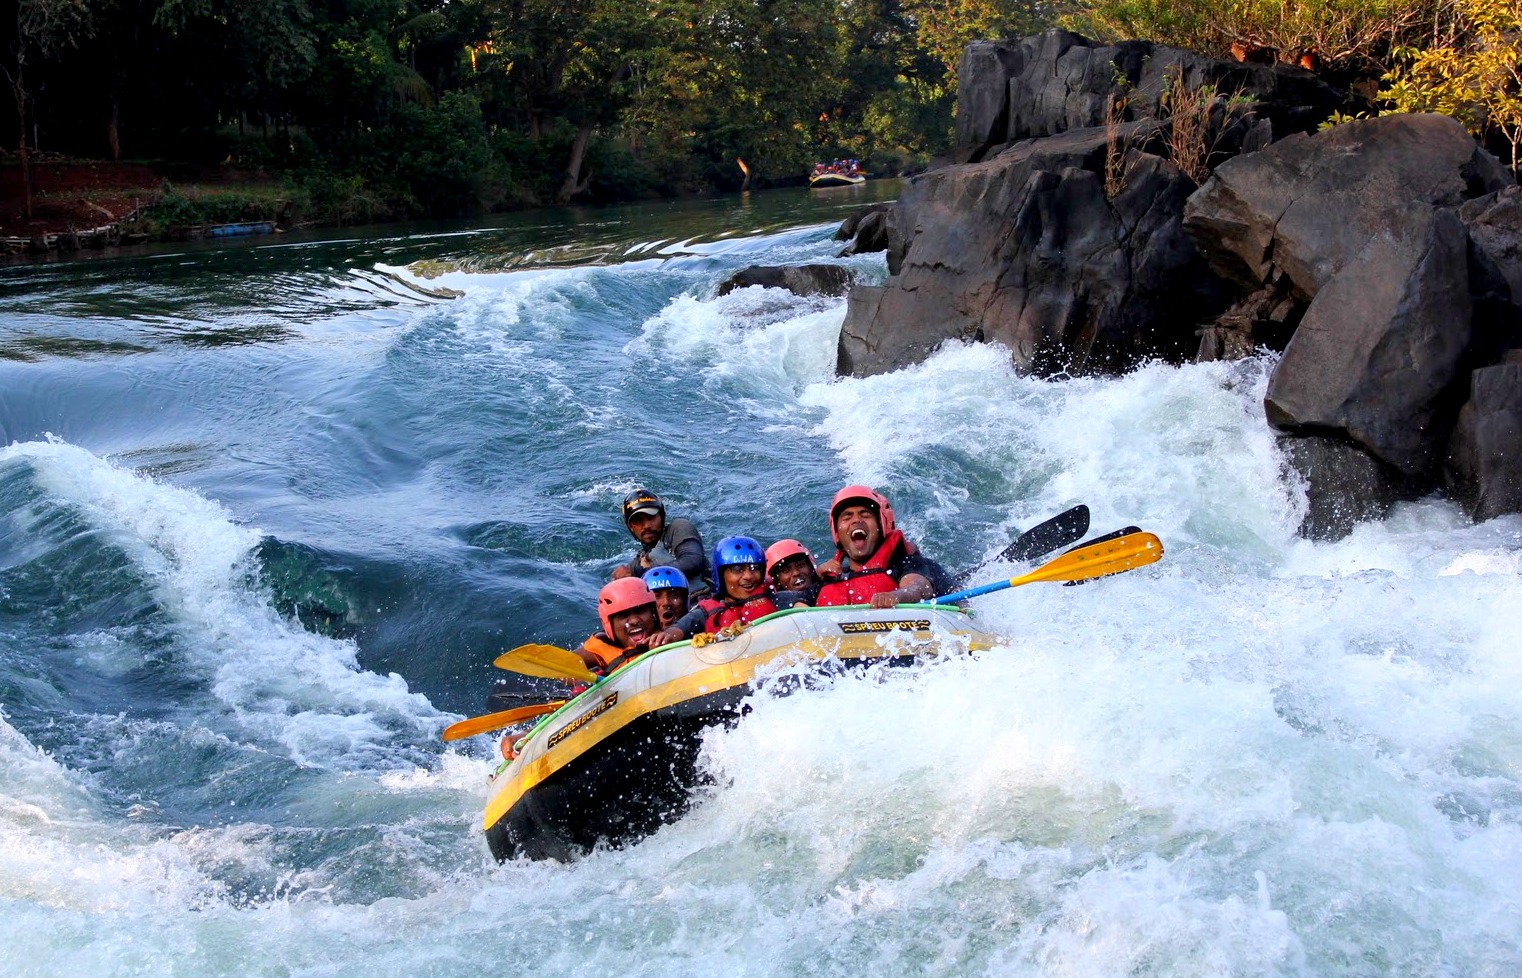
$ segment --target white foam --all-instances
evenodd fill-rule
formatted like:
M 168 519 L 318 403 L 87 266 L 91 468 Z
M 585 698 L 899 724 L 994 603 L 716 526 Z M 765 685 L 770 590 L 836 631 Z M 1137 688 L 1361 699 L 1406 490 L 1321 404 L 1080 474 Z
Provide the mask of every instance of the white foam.
M 689 371 L 694 360 L 706 364 L 707 383 L 723 382 L 738 377 L 746 378 L 757 396 L 774 399 L 782 393 L 790 400 L 801 387 L 833 376 L 838 332 L 845 310 L 838 298 L 798 296 L 782 289 L 751 286 L 712 299 L 681 295 L 642 326 L 641 336 L 628 347 L 629 352 L 657 357 L 672 356 Z
M 385 747 L 396 739 L 395 725 L 419 735 L 437 729 L 443 718 L 421 696 L 410 693 L 400 675 L 381 676 L 358 669 L 353 643 L 317 636 L 278 616 L 258 586 L 253 552 L 262 535 L 255 529 L 238 525 L 225 508 L 194 493 L 123 470 L 76 446 L 50 441 L 0 447 L 0 465 L 23 463 L 31 466 L 37 485 L 52 497 L 52 504 L 74 508 L 127 556 L 152 585 L 156 602 L 172 619 L 183 640 L 183 663 L 204 675 L 212 691 L 245 727 L 285 746 L 292 757 L 303 764 L 351 766 L 384 763 Z M 109 638 L 101 638 L 97 647 L 110 650 Z

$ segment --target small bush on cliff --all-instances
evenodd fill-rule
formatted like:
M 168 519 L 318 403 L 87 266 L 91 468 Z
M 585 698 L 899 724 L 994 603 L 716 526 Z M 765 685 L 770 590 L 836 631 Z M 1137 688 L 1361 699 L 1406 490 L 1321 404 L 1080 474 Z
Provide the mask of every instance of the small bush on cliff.
M 1421 50 L 1411 47 L 1398 50 L 1398 65 L 1386 75 L 1380 97 L 1389 100 L 1398 111 L 1437 112 L 1455 117 L 1476 135 L 1497 134 L 1509 145 L 1513 171 L 1517 172 L 1519 147 L 1522 143 L 1522 8 L 1513 0 L 1454 0 L 1446 42 Z
M 1225 0 L 1095 0 L 1062 18 L 1063 25 L 1086 35 L 1111 40 L 1139 38 L 1182 47 L 1217 56 L 1244 59 L 1275 59 L 1312 67 L 1358 68 L 1385 64 L 1391 47 L 1414 38 L 1445 4 L 1445 0 Z

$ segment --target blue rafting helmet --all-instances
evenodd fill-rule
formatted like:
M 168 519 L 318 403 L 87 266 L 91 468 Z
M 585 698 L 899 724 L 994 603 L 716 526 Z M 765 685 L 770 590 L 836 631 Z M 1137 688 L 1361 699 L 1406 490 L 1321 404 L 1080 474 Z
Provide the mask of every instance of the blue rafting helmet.
M 648 589 L 653 592 L 658 590 L 680 588 L 686 591 L 690 586 L 686 577 L 678 568 L 671 566 L 657 566 L 645 572 L 642 578 Z
M 723 567 L 736 565 L 755 564 L 765 568 L 765 551 L 757 540 L 746 536 L 732 536 L 722 539 L 716 546 L 713 553 L 713 568 L 715 575 L 720 575 Z

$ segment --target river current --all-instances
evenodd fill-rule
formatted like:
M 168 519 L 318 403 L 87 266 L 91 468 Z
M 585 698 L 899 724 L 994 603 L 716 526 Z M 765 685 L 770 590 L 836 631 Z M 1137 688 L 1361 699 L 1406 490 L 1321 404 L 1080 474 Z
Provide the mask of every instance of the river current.
M 1517 976 L 1522 965 L 1522 518 L 1472 524 L 1450 502 L 1419 500 L 1333 544 L 1295 536 L 1306 501 L 1262 416 L 1270 360 L 1142 369 L 1119 379 L 1034 380 L 1015 376 L 998 347 L 949 345 L 920 366 L 860 381 L 833 376 L 844 301 L 751 287 L 717 297 L 718 282 L 745 265 L 843 261 L 867 281 L 886 275 L 881 256 L 835 259 L 839 219 L 895 188 L 879 181 L 841 192 L 774 191 L 720 201 L 524 214 L 492 224 L 381 229 L 0 268 L 0 974 L 8 976 L 611 976 Z M 489 736 L 445 746 L 440 729 L 483 708 L 496 652 L 533 640 L 572 646 L 592 629 L 595 589 L 631 550 L 617 503 L 634 486 L 654 488 L 706 535 L 796 536 L 824 551 L 828 497 L 844 482 L 870 482 L 892 497 L 901 526 L 949 569 L 979 564 L 1032 524 L 1083 502 L 1098 533 L 1133 523 L 1160 536 L 1168 552 L 1159 564 L 1076 588 L 1037 583 L 975 599 L 979 619 L 1006 638 L 991 652 L 836 680 L 790 697 L 758 696 L 743 723 L 708 735 L 702 761 L 717 780 L 691 815 L 637 845 L 568 863 L 493 863 L 478 827 L 497 746 Z M 978 582 L 1017 572 L 996 564 Z

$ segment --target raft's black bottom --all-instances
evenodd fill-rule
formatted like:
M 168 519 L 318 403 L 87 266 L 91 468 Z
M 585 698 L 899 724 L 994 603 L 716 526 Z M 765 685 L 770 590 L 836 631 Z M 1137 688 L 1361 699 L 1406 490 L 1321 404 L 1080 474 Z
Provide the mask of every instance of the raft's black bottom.
M 740 715 L 739 702 L 750 690 L 742 687 L 690 701 L 637 719 L 527 792 L 486 834 L 491 853 L 499 862 L 519 856 L 567 861 L 585 853 L 600 841 L 618 847 L 635 842 L 686 813 L 691 804 L 690 790 L 700 783 L 696 764 L 704 728 L 732 721 Z
M 696 766 L 704 729 L 722 723 L 733 723 L 745 710 L 741 702 L 752 692 L 747 684 L 673 705 L 633 721 L 525 793 L 511 810 L 485 832 L 492 855 L 500 862 L 517 857 L 568 861 L 588 852 L 600 842 L 619 848 L 636 842 L 687 813 L 692 804 L 691 790 L 702 783 Z M 901 666 L 917 662 L 917 656 L 908 655 L 824 663 L 814 674 L 781 676 L 767 682 L 773 692 L 791 692 L 837 672 L 874 665 Z

